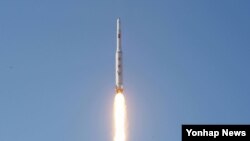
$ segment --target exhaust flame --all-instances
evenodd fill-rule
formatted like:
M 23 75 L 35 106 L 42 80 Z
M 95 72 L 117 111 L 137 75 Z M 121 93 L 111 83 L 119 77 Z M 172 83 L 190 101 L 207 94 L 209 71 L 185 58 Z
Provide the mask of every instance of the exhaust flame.
M 125 129 L 126 131 L 126 109 L 125 98 L 123 94 L 122 93 L 118 93 L 115 95 L 114 108 L 114 126 L 115 130 L 114 137 L 114 141 L 125 141 L 126 136 L 125 136 L 126 134 Z

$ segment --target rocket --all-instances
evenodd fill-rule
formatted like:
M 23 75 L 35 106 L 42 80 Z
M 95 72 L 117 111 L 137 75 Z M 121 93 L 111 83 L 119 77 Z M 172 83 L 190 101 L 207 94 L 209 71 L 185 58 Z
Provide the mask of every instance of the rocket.
M 115 63 L 115 71 L 116 87 L 116 93 L 123 93 L 123 72 L 122 55 L 121 38 L 121 22 L 119 17 L 117 20 L 117 31 L 116 36 L 117 44 L 116 48 Z

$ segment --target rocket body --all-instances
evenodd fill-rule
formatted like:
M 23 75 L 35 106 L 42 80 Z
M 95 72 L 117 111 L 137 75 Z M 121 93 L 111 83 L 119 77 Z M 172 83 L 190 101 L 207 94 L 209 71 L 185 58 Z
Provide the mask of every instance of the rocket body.
M 119 17 L 117 20 L 117 31 L 116 35 L 117 45 L 116 49 L 115 66 L 115 70 L 116 86 L 116 93 L 123 93 L 123 72 L 122 55 L 121 38 L 121 22 Z

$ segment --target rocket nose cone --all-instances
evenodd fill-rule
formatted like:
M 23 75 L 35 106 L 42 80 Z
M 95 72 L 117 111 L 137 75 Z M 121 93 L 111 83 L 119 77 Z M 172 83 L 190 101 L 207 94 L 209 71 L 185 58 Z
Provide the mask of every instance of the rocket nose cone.
M 120 25 L 120 18 L 121 17 L 117 18 L 117 25 Z

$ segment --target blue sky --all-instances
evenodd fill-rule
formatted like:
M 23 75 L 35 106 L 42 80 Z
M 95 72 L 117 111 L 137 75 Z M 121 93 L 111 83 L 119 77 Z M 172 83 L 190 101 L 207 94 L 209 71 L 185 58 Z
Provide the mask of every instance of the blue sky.
M 112 140 L 112 109 L 115 90 L 114 64 L 116 41 L 116 18 L 121 17 L 123 34 L 122 43 L 124 54 L 124 83 L 129 122 L 129 141 L 176 141 L 181 140 L 181 124 L 250 124 L 250 74 L 250 47 L 250 2 L 246 0 L 202 0 L 171 0 L 161 1 L 145 0 L 141 1 L 123 0 L 69 0 L 21 0 L 0 0 L 0 7 L 0 141 L 42 141 L 46 140 L 63 141 L 108 141 Z

